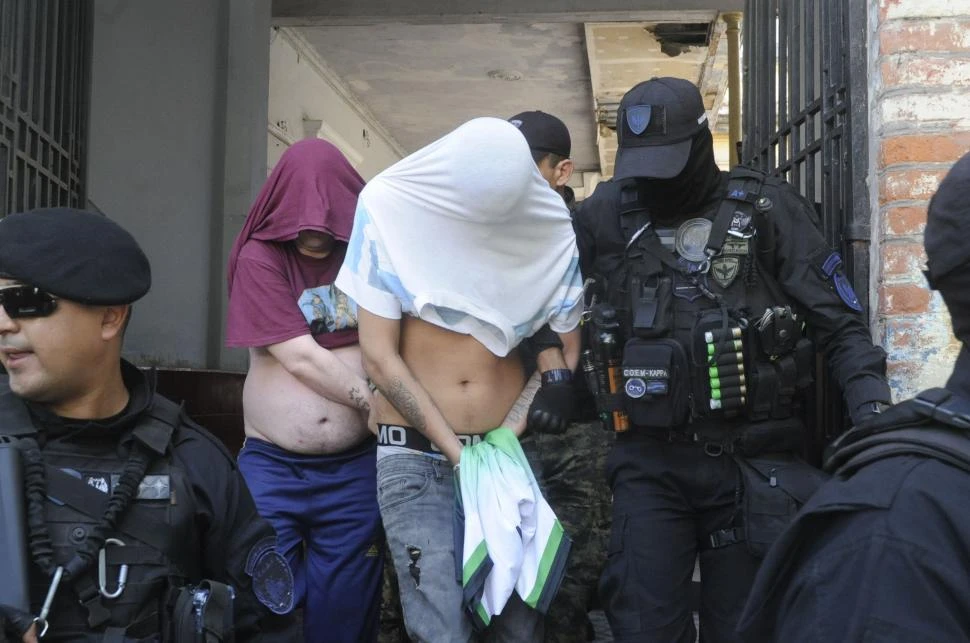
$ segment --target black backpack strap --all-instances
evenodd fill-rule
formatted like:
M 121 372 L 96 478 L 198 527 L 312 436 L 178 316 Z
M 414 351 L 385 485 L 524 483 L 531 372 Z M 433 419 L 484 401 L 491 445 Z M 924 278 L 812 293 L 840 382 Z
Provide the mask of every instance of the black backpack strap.
M 920 393 L 912 400 L 917 406 L 917 411 L 935 421 L 964 430 L 970 429 L 970 400 L 954 394 L 945 388 L 933 388 Z
M 871 463 L 881 459 L 901 455 L 919 455 L 933 458 L 970 473 L 970 436 L 964 433 L 936 427 L 908 427 L 877 434 L 856 442 L 844 463 L 835 471 L 835 475 L 846 476 Z
M 655 232 L 651 229 L 652 225 L 648 210 L 640 197 L 639 189 L 635 181 L 625 181 L 620 186 L 617 198 L 616 208 L 620 216 L 620 225 L 626 246 L 624 256 L 630 271 L 644 277 L 658 274 L 661 270 L 661 264 L 678 273 L 688 274 L 685 268 L 668 248 L 664 247 Z M 653 261 L 648 261 L 648 257 Z
M 152 404 L 145 412 L 143 417 L 132 431 L 132 436 L 152 452 L 159 456 L 164 455 L 168 450 L 171 444 L 174 433 L 180 422 L 182 415 L 182 407 L 163 397 L 156 395 L 153 399 Z
M 834 450 L 826 460 L 825 469 L 845 477 L 872 462 L 888 457 L 910 454 L 931 457 L 970 472 L 970 401 L 943 388 L 925 390 L 914 398 L 893 407 L 842 436 L 833 444 Z
M 723 199 L 713 220 L 704 254 L 710 259 L 720 253 L 728 235 L 733 232 L 737 234 L 746 229 L 755 221 L 756 211 L 764 212 L 771 208 L 771 202 L 762 198 L 762 188 L 766 178 L 765 173 L 741 166 L 737 166 L 729 172 L 727 194 Z

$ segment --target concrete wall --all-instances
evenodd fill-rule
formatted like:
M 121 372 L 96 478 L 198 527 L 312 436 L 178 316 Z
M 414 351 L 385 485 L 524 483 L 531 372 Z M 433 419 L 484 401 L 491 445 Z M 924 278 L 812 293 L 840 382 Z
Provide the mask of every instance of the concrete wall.
M 274 29 L 270 46 L 268 167 L 272 168 L 288 145 L 305 137 L 318 136 L 336 144 L 366 181 L 407 154 L 343 82 L 299 35 L 288 29 Z
M 268 75 L 269 0 L 169 0 L 161 2 L 95 0 L 92 76 L 87 186 L 90 204 L 126 226 L 142 244 L 153 266 L 153 289 L 136 307 L 126 344 L 126 354 L 135 361 L 170 366 L 214 367 L 226 364 L 220 345 L 226 239 L 232 239 L 265 172 L 265 99 Z
M 925 263 L 922 241 L 928 201 L 952 163 L 970 149 L 970 0 L 870 0 L 871 46 L 870 94 L 874 215 L 875 253 L 873 266 L 882 270 L 873 276 L 878 298 L 874 330 L 890 354 L 889 378 L 898 400 L 924 388 L 943 384 L 959 348 L 951 333 L 947 312 L 938 294 L 930 292 L 920 271 Z

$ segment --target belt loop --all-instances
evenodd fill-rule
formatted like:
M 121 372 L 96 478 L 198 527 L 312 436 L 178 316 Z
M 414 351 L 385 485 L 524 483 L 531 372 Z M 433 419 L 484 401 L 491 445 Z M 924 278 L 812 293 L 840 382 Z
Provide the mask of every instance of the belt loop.
M 441 466 L 441 460 L 434 458 L 429 457 L 428 459 L 430 460 L 434 476 L 436 481 L 441 481 L 443 477 Z

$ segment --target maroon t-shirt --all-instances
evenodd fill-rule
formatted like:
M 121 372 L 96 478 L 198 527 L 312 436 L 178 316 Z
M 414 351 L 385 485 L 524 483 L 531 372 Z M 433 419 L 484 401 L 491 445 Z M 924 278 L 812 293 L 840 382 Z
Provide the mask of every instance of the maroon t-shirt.
M 300 254 L 291 243 L 268 242 L 250 239 L 243 247 L 238 256 L 227 318 L 226 345 L 232 347 L 265 347 L 310 333 L 319 345 L 325 348 L 333 348 L 358 343 L 356 305 L 332 285 L 344 259 L 346 244 L 340 242 L 326 259 L 314 259 Z

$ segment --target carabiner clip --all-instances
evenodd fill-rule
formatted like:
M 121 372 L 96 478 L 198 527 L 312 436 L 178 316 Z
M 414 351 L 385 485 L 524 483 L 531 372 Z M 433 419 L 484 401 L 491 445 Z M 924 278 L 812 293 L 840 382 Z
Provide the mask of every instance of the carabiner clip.
M 99 591 L 102 596 L 107 599 L 116 599 L 122 594 L 125 588 L 128 574 L 128 564 L 121 564 L 117 580 L 117 587 L 113 592 L 109 592 L 107 588 L 107 574 L 106 551 L 108 545 L 114 545 L 124 547 L 125 543 L 118 539 L 112 538 L 108 538 L 99 552 L 98 569 Z
M 45 637 L 49 627 L 48 616 L 56 593 L 63 576 L 64 568 L 60 566 L 55 569 L 50 585 L 40 612 L 37 617 L 33 618 L 33 622 L 37 627 L 37 635 L 39 639 Z

